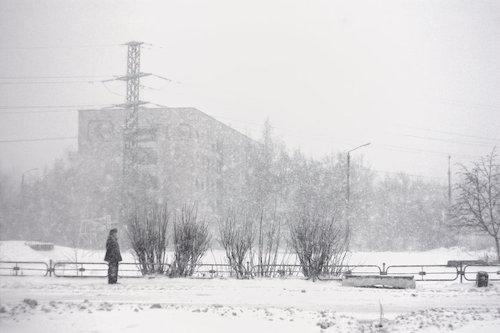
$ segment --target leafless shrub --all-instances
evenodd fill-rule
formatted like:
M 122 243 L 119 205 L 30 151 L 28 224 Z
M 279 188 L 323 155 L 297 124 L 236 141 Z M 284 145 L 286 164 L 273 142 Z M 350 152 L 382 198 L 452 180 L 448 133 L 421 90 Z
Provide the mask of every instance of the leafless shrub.
M 281 226 L 279 222 L 274 219 L 269 219 L 264 222 L 264 214 L 261 214 L 259 222 L 257 256 L 257 270 L 256 274 L 259 276 L 268 276 L 272 275 L 276 272 L 278 255 L 281 239 Z
M 305 277 L 315 279 L 323 273 L 331 273 L 337 269 L 345 257 L 347 240 L 343 228 L 339 226 L 334 217 L 328 218 L 318 215 L 304 214 L 298 217 L 295 221 L 291 221 L 290 226 L 290 244 L 298 258 L 303 273 Z
M 161 274 L 165 273 L 167 269 L 166 258 L 166 247 L 168 242 L 167 237 L 167 229 L 169 221 L 169 214 L 166 205 L 162 206 L 155 205 L 141 212 L 137 212 L 130 218 L 127 229 L 128 236 L 135 256 L 139 264 L 142 274 Z
M 237 213 L 234 211 L 229 211 L 226 216 L 219 221 L 219 243 L 224 248 L 228 262 L 235 273 L 237 278 L 246 278 L 250 273 L 249 269 L 245 266 L 245 259 L 250 262 L 252 255 L 252 248 L 254 240 L 253 220 L 243 213 Z
M 207 224 L 203 221 L 198 221 L 197 216 L 197 212 L 194 206 L 190 207 L 184 206 L 180 215 L 175 218 L 174 227 L 174 258 L 171 269 L 170 275 L 173 277 L 179 277 L 192 276 L 199 261 L 209 248 L 210 238 Z

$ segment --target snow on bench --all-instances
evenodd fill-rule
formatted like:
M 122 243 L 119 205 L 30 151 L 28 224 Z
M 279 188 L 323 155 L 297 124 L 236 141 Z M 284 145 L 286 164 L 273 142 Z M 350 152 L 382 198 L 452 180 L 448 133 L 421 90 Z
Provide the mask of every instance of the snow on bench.
M 54 245 L 53 243 L 41 242 L 25 242 L 25 245 L 29 246 L 32 249 L 38 251 L 50 251 L 54 249 Z
M 363 287 L 381 287 L 385 288 L 406 289 L 415 289 L 415 281 L 413 275 L 404 276 L 398 275 L 399 276 L 381 275 L 345 275 L 342 281 L 342 286 Z

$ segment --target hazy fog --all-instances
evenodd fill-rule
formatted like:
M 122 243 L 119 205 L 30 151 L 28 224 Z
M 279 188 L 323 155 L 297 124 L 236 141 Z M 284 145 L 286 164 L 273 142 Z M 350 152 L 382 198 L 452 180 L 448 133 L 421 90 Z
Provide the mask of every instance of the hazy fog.
M 452 155 L 454 162 L 466 161 L 490 151 L 493 146 L 500 143 L 500 1 L 290 1 L 263 0 L 247 1 L 223 0 L 201 1 L 15 1 L 1 0 L 0 9 L 0 140 L 77 136 L 77 105 L 105 105 L 122 102 L 125 89 L 123 82 L 76 82 L 102 79 L 125 73 L 126 48 L 117 44 L 137 39 L 153 45 L 143 47 L 142 70 L 172 78 L 172 83 L 153 78 L 144 79 L 143 99 L 168 106 L 193 106 L 246 133 L 256 137 L 267 116 L 289 148 L 298 148 L 314 156 L 334 151 L 345 150 L 366 142 L 373 144 L 359 152 L 377 170 L 406 172 L 446 178 L 447 154 Z M 76 149 L 76 139 L 30 142 L 0 142 L 0 168 L 18 172 L 49 163 L 66 149 Z M 43 79 L 29 80 L 33 76 L 90 76 L 82 79 Z M 27 107 L 72 105 L 73 107 L 53 109 Z M 55 81 L 59 83 L 39 83 L 33 81 Z M 19 76 L 29 83 L 19 83 Z

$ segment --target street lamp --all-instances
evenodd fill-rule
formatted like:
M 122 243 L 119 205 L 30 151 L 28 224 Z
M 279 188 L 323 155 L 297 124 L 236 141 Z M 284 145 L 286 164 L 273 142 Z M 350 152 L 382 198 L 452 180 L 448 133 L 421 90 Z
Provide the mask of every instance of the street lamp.
M 356 147 L 352 149 L 347 152 L 347 184 L 346 205 L 346 212 L 347 232 L 347 237 L 350 237 L 350 185 L 350 153 L 360 148 L 367 146 L 371 144 L 370 142 L 369 142 L 362 145 Z
M 350 153 L 360 148 L 367 146 L 371 144 L 370 142 L 369 142 L 362 145 L 356 147 L 352 149 L 347 152 L 347 195 L 346 199 L 348 205 L 349 204 L 350 198 Z

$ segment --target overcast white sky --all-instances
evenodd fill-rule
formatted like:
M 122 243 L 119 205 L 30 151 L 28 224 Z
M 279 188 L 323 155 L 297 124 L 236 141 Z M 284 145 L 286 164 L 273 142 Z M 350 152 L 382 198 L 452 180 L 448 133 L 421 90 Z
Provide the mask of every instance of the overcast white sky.
M 193 106 L 246 133 L 257 136 L 265 119 L 269 117 L 278 134 L 290 148 L 299 148 L 309 155 L 318 156 L 334 151 L 342 151 L 367 142 L 373 144 L 356 152 L 377 170 L 400 171 L 445 179 L 448 153 L 456 163 L 469 160 L 500 144 L 500 1 L 415 1 L 252 0 L 112 1 L 40 1 L 0 0 L 0 140 L 77 136 L 77 115 L 74 106 L 63 112 L 40 112 L 54 109 L 30 109 L 26 106 L 108 104 L 123 102 L 124 83 L 108 83 L 106 88 L 100 83 L 73 82 L 64 84 L 19 84 L 17 77 L 50 76 L 107 76 L 124 74 L 125 70 L 126 48 L 117 45 L 134 39 L 153 44 L 143 49 L 142 70 L 169 77 L 181 83 L 169 83 L 152 77 L 143 81 L 145 85 L 159 90 L 143 89 L 143 99 L 170 106 Z M 76 140 L 12 143 L 0 142 L 0 168 L 19 172 L 49 164 L 66 149 L 76 149 Z M 58 79 L 40 79 L 36 81 L 62 81 Z M 67 81 L 96 80 L 78 78 Z M 24 107 L 9 110 L 6 106 Z

